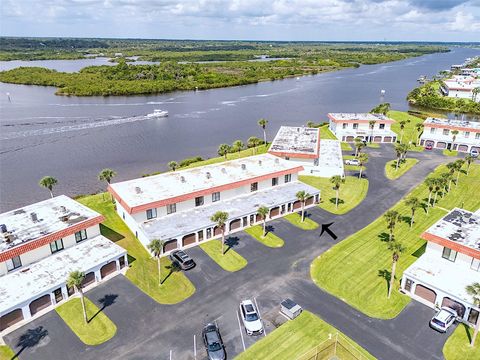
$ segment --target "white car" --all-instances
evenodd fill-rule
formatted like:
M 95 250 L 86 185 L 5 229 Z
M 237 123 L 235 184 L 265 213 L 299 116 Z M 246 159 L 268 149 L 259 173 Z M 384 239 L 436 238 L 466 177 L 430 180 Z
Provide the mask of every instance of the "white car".
M 456 311 L 448 307 L 442 307 L 432 319 L 430 322 L 430 326 L 434 329 L 440 332 L 445 333 L 451 325 L 453 325 L 458 315 Z
M 349 159 L 345 161 L 345 164 L 348 165 L 353 165 L 358 166 L 360 165 L 360 161 L 356 159 Z
M 257 310 L 254 304 L 251 300 L 245 300 L 240 303 L 240 315 L 242 319 L 247 335 L 257 335 L 262 334 L 264 330 L 262 322 Z
M 479 155 L 479 151 L 475 149 L 471 149 L 470 154 L 471 156 L 477 158 Z

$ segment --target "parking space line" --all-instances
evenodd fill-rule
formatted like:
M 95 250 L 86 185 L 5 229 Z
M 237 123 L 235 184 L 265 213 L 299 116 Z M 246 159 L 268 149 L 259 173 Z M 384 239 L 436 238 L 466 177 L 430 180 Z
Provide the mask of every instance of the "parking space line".
M 243 351 L 247 350 L 246 349 L 245 342 L 243 336 L 243 332 L 241 324 L 240 319 L 238 312 L 238 310 L 235 310 L 238 322 L 241 338 L 243 347 Z
M 197 352 L 196 339 L 196 335 L 194 335 L 193 338 L 194 354 L 194 359 L 196 360 L 197 358 Z
M 267 334 L 266 333 L 266 326 L 261 315 L 261 313 L 257 302 L 255 297 L 252 299 L 254 299 L 255 305 L 257 309 L 258 314 L 260 318 L 263 328 L 264 331 L 263 331 L 265 338 Z

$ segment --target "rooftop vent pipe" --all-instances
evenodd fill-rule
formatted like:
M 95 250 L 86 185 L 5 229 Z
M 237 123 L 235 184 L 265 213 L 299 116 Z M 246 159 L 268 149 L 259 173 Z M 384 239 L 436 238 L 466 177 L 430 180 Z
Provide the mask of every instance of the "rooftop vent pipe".
M 182 183 L 185 183 L 186 181 L 185 177 L 183 176 L 181 176 L 180 179 Z
M 211 178 L 211 173 L 209 172 L 206 173 L 206 178 L 209 179 Z
M 242 170 L 246 170 L 246 164 L 241 164 L 241 166 Z

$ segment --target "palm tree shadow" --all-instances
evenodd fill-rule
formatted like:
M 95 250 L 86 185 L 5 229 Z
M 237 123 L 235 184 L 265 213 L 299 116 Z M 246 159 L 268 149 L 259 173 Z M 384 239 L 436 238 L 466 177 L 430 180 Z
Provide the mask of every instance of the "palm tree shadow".
M 101 305 L 102 303 L 102 307 L 87 321 L 89 323 L 101 312 L 107 307 L 113 305 L 118 296 L 119 295 L 113 294 L 108 294 L 98 300 Z
M 334 204 L 335 206 L 336 202 L 336 198 L 334 197 L 335 198 L 331 198 L 329 199 L 330 203 Z M 338 200 L 338 204 L 340 205 L 345 203 L 345 201 L 340 198 Z
M 227 248 L 223 254 L 225 254 L 231 249 L 239 244 L 239 238 L 235 236 L 229 236 L 225 241 L 225 245 L 227 245 Z M 267 232 L 268 234 L 268 230 L 267 228 Z
M 382 278 L 386 281 L 387 289 L 387 294 L 388 292 L 390 287 L 391 273 L 389 270 L 385 269 L 378 271 L 378 276 Z
M 267 233 L 274 232 L 275 229 L 273 225 L 267 225 L 265 228 L 265 234 L 266 232 L 265 236 L 269 234 Z
M 169 271 L 169 272 L 165 278 L 159 283 L 164 284 L 171 275 L 176 272 L 180 272 L 181 270 L 180 266 L 176 263 L 172 263 L 171 265 L 166 266 L 166 269 L 170 270 Z
M 411 216 L 401 216 L 400 219 L 400 221 L 402 221 L 409 225 L 410 225 L 412 219 Z
M 18 358 L 21 353 L 26 349 L 35 347 L 44 338 L 48 335 L 48 331 L 43 326 L 39 326 L 33 329 L 28 329 L 25 333 L 21 335 L 16 346 L 21 348 L 15 355 L 12 359 Z
M 379 241 L 386 242 L 390 242 L 390 235 L 388 233 L 384 232 L 383 232 L 379 234 L 378 237 L 381 240 Z

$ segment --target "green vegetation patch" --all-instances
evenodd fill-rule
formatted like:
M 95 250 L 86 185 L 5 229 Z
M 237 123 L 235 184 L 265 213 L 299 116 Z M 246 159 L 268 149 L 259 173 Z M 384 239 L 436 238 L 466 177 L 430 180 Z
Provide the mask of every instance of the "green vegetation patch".
M 331 132 L 328 126 L 328 124 L 319 127 L 320 131 L 320 139 L 329 139 L 338 140 L 335 135 Z M 344 142 L 341 142 L 341 147 L 342 151 L 350 151 L 352 150 L 352 146 L 348 143 Z
M 374 357 L 361 347 L 346 336 L 338 332 L 338 330 L 310 312 L 304 310 L 295 320 L 288 321 L 257 342 L 235 358 L 237 360 L 255 360 L 259 359 L 266 360 L 289 360 L 296 359 L 312 349 L 328 340 L 330 334 L 334 336 L 338 333 L 344 340 L 347 347 L 357 356 L 361 356 L 362 359 L 374 359 Z M 313 355 L 312 359 L 316 358 Z M 318 358 L 323 360 L 323 357 Z M 349 357 L 344 358 L 349 360 Z
M 387 113 L 389 117 L 396 121 L 396 122 L 392 124 L 391 128 L 397 135 L 397 141 L 403 140 L 400 142 L 407 144 L 411 142 L 410 151 L 423 151 L 424 147 L 414 145 L 418 143 L 423 130 L 417 130 L 417 124 L 423 124 L 424 119 L 411 115 L 406 112 L 392 110 Z M 402 132 L 400 124 L 401 121 L 406 121 L 403 131 L 403 138 L 402 136 Z
M 266 246 L 274 248 L 281 247 L 284 245 L 284 240 L 279 237 L 272 232 L 267 232 L 266 236 L 262 238 L 263 232 L 263 226 L 261 225 L 256 225 L 245 229 L 245 232 L 251 236 L 255 239 L 260 242 Z
M 345 214 L 354 208 L 362 202 L 366 196 L 368 191 L 368 179 L 358 179 L 358 177 L 348 176 L 345 177 L 345 183 L 341 184 L 339 192 L 339 204 L 337 209 L 335 206 L 336 192 L 332 188 L 333 186 L 329 179 L 312 176 L 300 176 L 299 178 L 302 182 L 321 190 L 321 200 L 319 207 L 334 214 Z
M 425 241 L 419 237 L 425 230 L 446 214 L 445 209 L 451 209 L 457 206 L 474 211 L 480 207 L 480 199 L 477 195 L 480 190 L 480 165 L 471 165 L 468 177 L 463 173 L 460 177 L 458 187 L 452 186 L 450 193 L 439 199 L 436 208 L 431 208 L 428 215 L 420 207 L 415 214 L 415 225 L 410 229 L 410 210 L 402 200 L 391 209 L 399 212 L 402 220 L 397 223 L 395 230 L 395 239 L 404 246 L 405 250 L 400 256 L 397 266 L 395 286 L 390 299 L 387 299 L 388 281 L 391 269 L 392 255 L 387 246 L 388 232 L 385 221 L 382 216 L 363 229 L 342 241 L 314 260 L 311 267 L 311 277 L 318 286 L 341 299 L 371 317 L 386 319 L 393 318 L 400 313 L 410 300 L 408 296 L 401 294 L 398 290 L 400 280 L 405 269 L 418 259 L 424 251 Z M 407 197 L 416 197 L 426 203 L 428 196 L 428 190 L 423 183 L 413 190 Z M 433 175 L 437 176 L 446 171 L 446 167 L 442 165 L 434 171 Z
M 107 341 L 113 337 L 117 330 L 115 325 L 95 304 L 85 297 L 85 304 L 88 322 L 85 324 L 81 302 L 80 298 L 73 298 L 55 309 L 58 314 L 68 326 L 78 337 L 82 342 L 88 345 L 98 345 Z
M 393 160 L 389 161 L 385 164 L 385 173 L 387 178 L 391 180 L 393 180 L 397 179 L 403 175 L 409 170 L 416 164 L 420 161 L 418 159 L 410 158 L 406 158 L 408 159 L 403 159 L 400 161 L 398 169 L 396 168 L 397 160 Z
M 9 346 L 5 345 L 0 345 L 0 360 L 8 360 L 19 359 L 17 358 L 15 353 Z
M 314 230 L 318 228 L 320 225 L 306 216 L 303 222 L 301 220 L 301 215 L 298 213 L 293 213 L 284 217 L 285 219 L 295 226 L 304 230 Z
M 458 156 L 458 151 L 456 150 L 450 150 L 447 149 L 443 150 L 443 155 L 455 157 Z
M 247 260 L 240 255 L 227 245 L 225 245 L 225 254 L 222 254 L 222 247 L 221 240 L 211 240 L 207 242 L 200 245 L 200 246 L 207 254 L 213 260 L 221 267 L 225 270 L 231 272 L 239 271 L 247 265 Z
M 470 341 L 473 335 L 474 329 L 464 324 L 459 324 L 455 330 L 445 343 L 443 350 L 443 354 L 446 360 L 475 360 L 480 359 L 480 342 L 477 337 L 477 340 L 474 347 L 470 347 Z
M 128 251 L 130 267 L 125 276 L 145 293 L 160 303 L 165 304 L 174 304 L 183 301 L 192 295 L 195 291 L 195 287 L 183 273 L 172 269 L 170 261 L 166 258 L 162 258 L 162 274 L 163 284 L 158 287 L 158 273 L 156 260 L 152 258 L 140 242 L 131 232 L 115 211 L 114 206 L 108 193 L 103 193 L 99 194 L 78 198 L 77 200 L 85 205 L 102 214 L 106 220 L 100 225 L 102 234 Z

